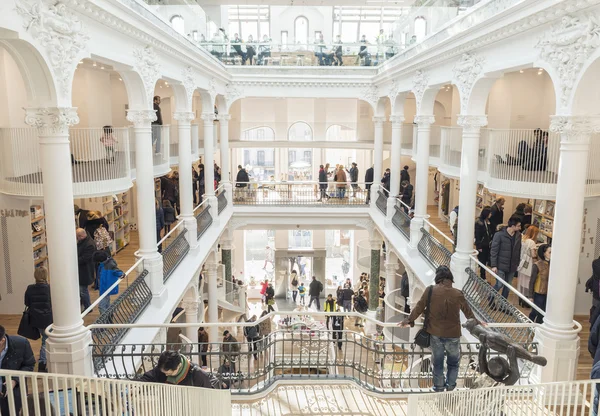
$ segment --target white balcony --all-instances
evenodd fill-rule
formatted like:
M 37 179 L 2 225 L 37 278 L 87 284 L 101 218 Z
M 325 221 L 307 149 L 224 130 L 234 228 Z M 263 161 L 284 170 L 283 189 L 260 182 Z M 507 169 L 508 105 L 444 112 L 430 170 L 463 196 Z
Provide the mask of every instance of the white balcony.
M 170 143 L 171 125 L 152 125 L 152 137 L 153 159 L 153 165 L 154 177 L 164 176 L 170 172 Z M 136 162 L 135 157 L 136 153 L 135 148 L 135 134 L 133 126 L 129 127 L 130 142 L 130 146 L 129 150 L 130 154 L 130 162 L 132 171 L 132 175 L 135 179 L 136 173 Z

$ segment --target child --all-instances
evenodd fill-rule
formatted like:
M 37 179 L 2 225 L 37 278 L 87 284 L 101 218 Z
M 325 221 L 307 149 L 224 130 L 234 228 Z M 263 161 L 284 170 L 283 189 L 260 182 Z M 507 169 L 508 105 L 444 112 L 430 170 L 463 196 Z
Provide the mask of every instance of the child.
M 104 145 L 106 154 L 106 163 L 115 163 L 115 147 L 118 142 L 113 134 L 113 130 L 112 126 L 103 126 L 103 134 L 100 139 L 100 142 Z
M 305 299 L 306 289 L 303 282 L 302 281 L 299 287 L 298 286 L 298 290 L 300 297 L 300 303 L 303 305 L 305 305 Z
M 99 296 L 103 295 L 116 281 L 125 277 L 124 273 L 119 269 L 115 260 L 104 251 L 96 251 L 93 256 L 93 260 L 98 263 L 99 285 Z M 114 295 L 118 294 L 119 287 L 117 284 L 99 304 L 99 309 L 101 316 L 110 306 L 110 295 Z
M 163 207 L 164 221 L 165 227 L 164 225 L 165 235 L 169 232 L 171 228 L 171 224 L 175 222 L 176 220 L 175 215 L 175 211 L 171 204 L 172 203 L 168 200 L 163 200 Z

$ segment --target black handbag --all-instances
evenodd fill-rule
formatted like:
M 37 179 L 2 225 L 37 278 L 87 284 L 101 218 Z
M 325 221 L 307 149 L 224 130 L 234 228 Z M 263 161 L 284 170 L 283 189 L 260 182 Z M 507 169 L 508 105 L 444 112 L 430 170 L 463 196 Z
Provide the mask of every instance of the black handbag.
M 434 286 L 430 286 L 430 289 L 428 294 L 427 301 L 426 309 L 424 315 L 424 319 L 423 328 L 419 330 L 415 336 L 414 341 L 415 344 L 422 348 L 430 348 L 430 335 L 427 331 L 430 307 L 432 291 Z
M 30 323 L 30 317 L 29 312 L 27 307 L 22 315 L 22 317 L 18 329 L 17 334 L 24 337 L 32 340 L 36 340 L 40 338 L 40 334 L 39 329 L 31 326 Z

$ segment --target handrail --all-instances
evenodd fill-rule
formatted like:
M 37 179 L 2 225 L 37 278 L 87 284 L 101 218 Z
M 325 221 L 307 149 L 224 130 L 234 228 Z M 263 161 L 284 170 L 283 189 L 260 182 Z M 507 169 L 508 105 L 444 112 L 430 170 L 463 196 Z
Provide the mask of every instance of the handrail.
M 386 307 L 390 309 L 398 314 L 403 314 L 401 315 L 409 316 L 410 314 L 405 312 L 398 309 L 394 306 L 394 302 L 391 301 L 390 297 L 391 295 L 401 291 L 401 288 L 388 292 L 384 298 L 384 302 L 386 306 Z
M 157 246 L 159 246 L 164 242 L 166 241 L 169 236 L 175 232 L 178 228 L 184 224 L 184 222 L 180 219 L 178 219 L 176 225 L 177 226 L 172 227 L 170 231 L 157 243 Z
M 196 211 L 203 205 L 205 204 L 208 205 L 208 203 L 209 203 L 207 198 L 203 198 L 203 201 L 195 207 L 194 207 L 193 211 L 194 215 L 196 215 Z
M 217 188 L 215 191 L 216 195 L 218 193 L 220 193 L 220 191 L 224 191 L 225 187 L 225 183 L 221 183 Z
M 434 229 L 436 231 L 449 242 L 450 242 L 453 247 L 455 245 L 453 240 L 444 234 L 441 230 L 434 226 L 431 222 L 424 218 L 424 220 L 423 218 L 424 223 L 428 224 L 429 227 Z

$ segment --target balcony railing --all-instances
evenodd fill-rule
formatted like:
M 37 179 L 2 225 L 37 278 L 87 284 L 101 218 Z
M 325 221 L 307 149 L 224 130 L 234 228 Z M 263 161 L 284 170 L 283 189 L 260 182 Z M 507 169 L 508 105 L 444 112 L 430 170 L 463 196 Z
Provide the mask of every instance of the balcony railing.
M 382 187 L 378 188 L 378 193 L 376 201 L 376 205 L 377 207 L 383 214 L 385 217 L 387 214 L 387 201 L 389 192 L 388 192 L 385 188 Z
M 217 196 L 218 210 L 218 214 L 220 215 L 222 211 L 226 208 L 228 203 L 225 189 L 223 185 L 221 185 L 217 190 L 218 195 Z
M 76 197 L 87 197 L 118 193 L 128 190 L 132 185 L 130 159 L 130 146 L 127 128 L 73 128 L 69 130 L 71 153 L 73 192 Z M 41 170 L 38 130 L 33 128 L 6 128 L 0 130 L 0 189 L 3 193 L 20 196 L 43 197 L 42 185 L 43 177 Z
M 364 183 L 341 184 L 336 182 L 319 183 L 315 182 L 251 182 L 234 184 L 233 193 L 233 199 L 234 205 L 288 206 L 315 206 L 322 207 L 333 206 L 337 207 L 344 206 L 365 206 L 367 193 Z
M 439 158 L 441 153 L 441 126 L 437 125 L 432 125 L 430 131 L 430 135 L 429 154 L 430 158 Z
M 196 219 L 197 225 L 197 239 L 199 240 L 206 231 L 212 224 L 213 220 L 211 213 L 210 214 L 211 207 L 208 203 L 208 200 L 204 200 L 199 206 L 194 209 L 194 214 Z
M 403 123 L 402 127 L 401 140 L 401 150 L 405 151 L 409 151 L 412 153 L 413 148 L 414 128 L 414 123 Z
M 422 236 L 418 244 L 418 250 L 426 261 L 435 269 L 442 265 L 449 266 L 452 254 L 455 248 L 454 242 L 438 229 L 426 220 L 425 223 L 425 227 L 421 228 Z
M 153 158 L 154 176 L 157 177 L 163 176 L 170 171 L 170 143 L 171 125 L 151 125 L 151 132 L 152 148 Z M 136 169 L 135 153 L 136 155 L 135 142 L 135 132 L 133 127 L 129 127 L 130 143 L 130 162 L 132 169 Z
M 460 171 L 462 147 L 462 128 L 458 127 L 441 127 L 441 160 L 440 169 L 449 176 L 458 177 L 460 176 Z
M 166 282 L 190 250 L 190 246 L 187 239 L 187 230 L 184 226 L 183 221 L 179 221 L 158 243 L 158 247 L 162 247 L 163 267 L 163 282 Z
M 409 216 L 410 208 L 397 198 L 394 208 L 395 211 L 391 221 L 394 226 L 399 230 L 404 237 L 410 240 L 410 229 L 411 217 Z

